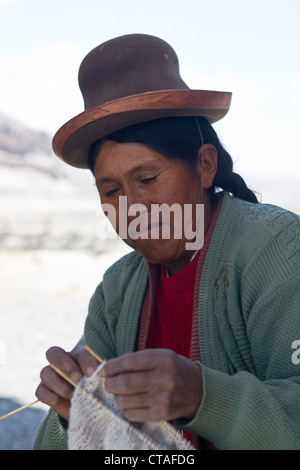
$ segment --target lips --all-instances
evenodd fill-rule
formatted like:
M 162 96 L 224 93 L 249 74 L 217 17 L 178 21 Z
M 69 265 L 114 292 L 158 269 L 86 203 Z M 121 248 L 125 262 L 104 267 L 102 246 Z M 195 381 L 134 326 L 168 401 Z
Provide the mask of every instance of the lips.
M 164 221 L 151 221 L 151 215 L 147 210 L 136 217 L 132 218 L 128 226 L 128 233 L 129 237 L 135 240 L 139 238 L 144 239 L 158 239 L 162 238 L 166 239 L 170 239 L 170 224 Z

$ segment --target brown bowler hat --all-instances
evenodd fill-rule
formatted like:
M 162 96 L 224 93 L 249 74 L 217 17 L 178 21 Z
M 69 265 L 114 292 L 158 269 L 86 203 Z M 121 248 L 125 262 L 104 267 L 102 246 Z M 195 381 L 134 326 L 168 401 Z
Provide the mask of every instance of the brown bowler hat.
M 91 51 L 82 61 L 79 71 L 79 84 L 84 100 L 85 110 L 62 126 L 55 135 L 53 141 L 53 148 L 56 155 L 70 165 L 81 168 L 87 168 L 87 158 L 91 144 L 113 132 L 135 124 L 164 117 L 179 116 L 203 116 L 211 123 L 215 122 L 225 116 L 230 107 L 231 93 L 201 90 L 191 90 L 182 79 L 179 73 L 179 66 L 176 54 L 169 44 L 157 37 L 141 34 L 131 34 L 112 39 L 100 45 Z

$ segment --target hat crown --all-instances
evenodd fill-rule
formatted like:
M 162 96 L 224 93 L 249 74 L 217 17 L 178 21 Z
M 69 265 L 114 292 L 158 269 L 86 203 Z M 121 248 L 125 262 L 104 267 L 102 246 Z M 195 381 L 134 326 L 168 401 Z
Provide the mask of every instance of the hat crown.
M 231 93 L 205 90 L 190 90 L 180 76 L 178 58 L 172 47 L 163 40 L 154 36 L 142 34 L 131 34 L 109 40 L 95 48 L 83 59 L 79 71 L 79 84 L 84 100 L 85 110 L 67 122 L 58 130 L 53 139 L 53 149 L 57 156 L 73 166 L 81 168 L 88 168 L 88 161 L 89 150 L 92 143 L 107 136 L 112 133 L 136 124 L 166 117 L 185 116 L 204 116 L 211 124 L 225 116 L 230 107 Z
M 131 34 L 110 40 L 93 49 L 82 61 L 79 71 L 79 85 L 84 99 L 85 111 L 107 102 L 142 93 L 161 90 L 182 89 L 189 89 L 180 76 L 178 59 L 176 53 L 169 44 L 157 37 L 141 34 Z

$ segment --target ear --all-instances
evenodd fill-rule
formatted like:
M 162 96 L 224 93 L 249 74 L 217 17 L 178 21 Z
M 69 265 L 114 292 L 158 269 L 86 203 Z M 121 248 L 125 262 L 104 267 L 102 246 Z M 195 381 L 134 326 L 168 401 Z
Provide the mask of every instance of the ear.
M 208 189 L 212 186 L 217 170 L 217 166 L 218 156 L 217 149 L 211 144 L 205 144 L 199 149 L 198 154 L 197 171 L 201 178 L 202 184 L 203 189 Z

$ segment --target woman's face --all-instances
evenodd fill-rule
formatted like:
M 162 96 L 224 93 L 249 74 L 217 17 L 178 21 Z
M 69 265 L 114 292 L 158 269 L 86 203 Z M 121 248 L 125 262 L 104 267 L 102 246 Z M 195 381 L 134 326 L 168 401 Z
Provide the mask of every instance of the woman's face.
M 100 195 L 101 203 L 104 209 L 111 208 L 116 214 L 115 222 L 111 220 L 117 233 L 123 238 L 126 243 L 152 263 L 164 264 L 172 274 L 181 270 L 189 261 L 194 252 L 186 249 L 186 243 L 192 241 L 185 235 L 184 212 L 187 204 L 193 207 L 193 229 L 195 229 L 195 212 L 196 204 L 201 204 L 201 168 L 192 169 L 178 160 L 171 160 L 141 144 L 131 143 L 122 144 L 104 140 L 97 155 L 94 171 L 97 188 Z M 157 212 L 158 207 L 165 207 L 169 223 L 164 220 L 161 210 Z M 167 210 L 172 206 L 175 211 Z M 127 230 L 124 234 L 124 225 Z M 108 214 L 113 214 L 109 209 Z

